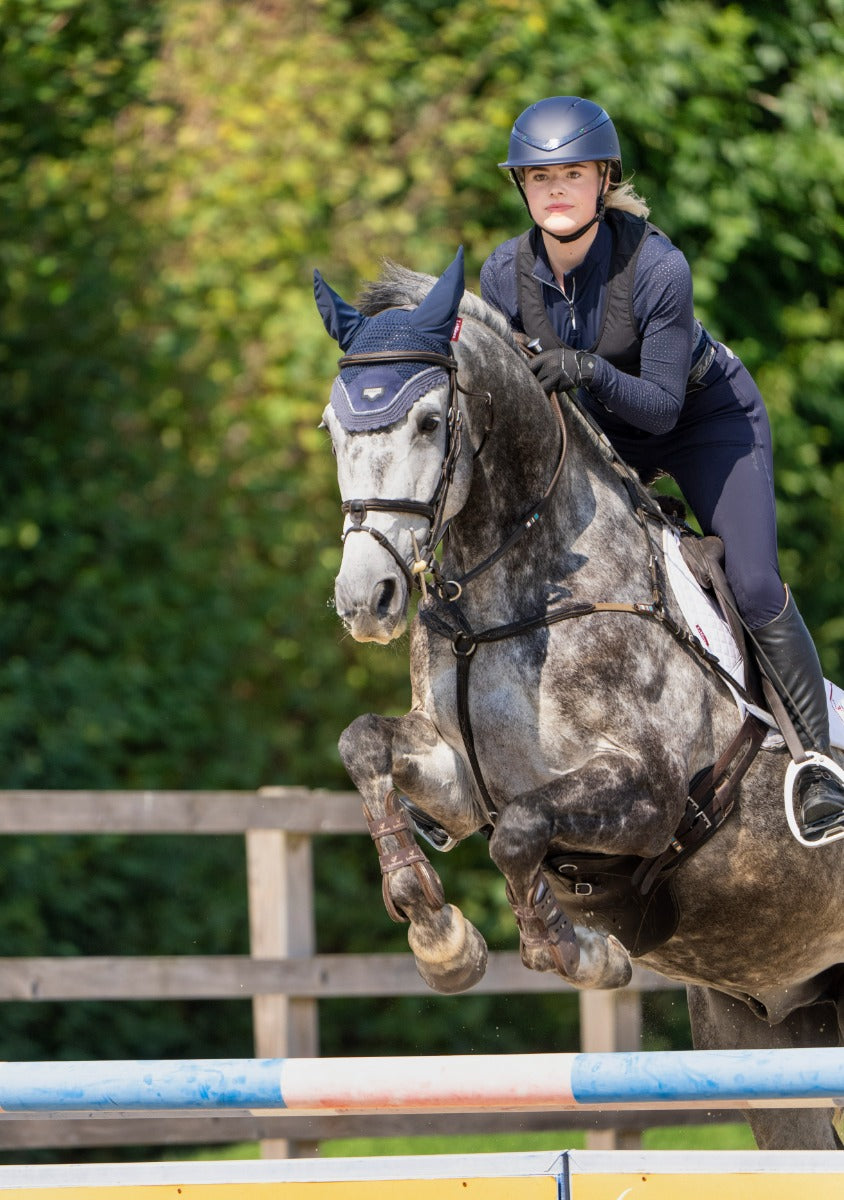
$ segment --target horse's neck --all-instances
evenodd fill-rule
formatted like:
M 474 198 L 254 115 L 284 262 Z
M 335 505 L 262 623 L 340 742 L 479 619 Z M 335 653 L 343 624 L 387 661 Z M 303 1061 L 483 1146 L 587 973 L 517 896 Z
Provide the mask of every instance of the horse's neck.
M 497 411 L 494 428 L 476 463 L 469 501 L 452 525 L 447 562 L 457 576 L 466 573 L 490 555 L 520 526 L 525 530 L 512 548 L 472 583 L 472 604 L 501 613 L 522 610 L 557 598 L 641 600 L 649 599 L 648 545 L 625 486 L 576 413 L 566 411 L 567 448 L 562 472 L 546 507 L 536 524 L 529 523 L 534 506 L 542 499 L 554 475 L 561 451 L 561 431 L 549 407 L 529 414 L 510 411 L 502 421 Z
M 558 528 L 573 561 L 567 581 L 578 598 L 594 600 L 602 597 L 627 600 L 648 599 L 642 593 L 651 583 L 652 530 L 644 523 L 622 475 L 613 465 L 608 451 L 599 445 L 594 434 L 576 412 L 569 410 L 567 415 L 569 443 L 568 463 L 561 485 L 556 507 Z

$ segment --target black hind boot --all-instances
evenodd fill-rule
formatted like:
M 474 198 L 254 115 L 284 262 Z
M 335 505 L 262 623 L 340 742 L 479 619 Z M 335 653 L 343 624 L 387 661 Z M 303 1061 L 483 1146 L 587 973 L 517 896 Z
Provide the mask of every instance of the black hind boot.
M 758 648 L 760 664 L 786 707 L 802 747 L 830 758 L 829 720 L 825 683 L 815 645 L 788 589 L 786 603 L 781 613 L 772 622 L 752 632 Z M 833 828 L 844 824 L 844 788 L 838 778 L 818 763 L 799 772 L 797 783 L 801 829 L 808 840 L 820 839 Z

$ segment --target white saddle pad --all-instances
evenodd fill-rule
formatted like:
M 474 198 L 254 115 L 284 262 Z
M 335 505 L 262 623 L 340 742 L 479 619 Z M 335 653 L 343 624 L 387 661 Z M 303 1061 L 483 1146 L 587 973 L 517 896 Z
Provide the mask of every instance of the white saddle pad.
M 666 570 L 669 583 L 690 631 L 711 654 L 715 655 L 733 680 L 742 688 L 745 682 L 745 663 L 727 622 L 713 598 L 699 586 L 682 556 L 679 535 L 666 527 L 663 532 L 663 546 Z M 844 749 L 844 691 L 826 679 L 827 696 L 830 724 L 830 741 L 835 748 Z M 776 724 L 768 713 L 751 705 L 751 710 L 775 729 Z M 735 690 L 733 695 L 743 717 L 749 707 Z M 776 735 L 769 735 L 764 744 L 769 747 L 783 743 Z

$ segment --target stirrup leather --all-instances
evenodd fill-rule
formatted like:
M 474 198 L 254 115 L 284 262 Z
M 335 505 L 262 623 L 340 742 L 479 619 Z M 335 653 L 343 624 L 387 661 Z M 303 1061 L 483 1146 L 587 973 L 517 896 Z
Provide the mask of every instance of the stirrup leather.
M 785 813 L 789 828 L 793 836 L 801 845 L 811 848 L 827 845 L 844 837 L 844 811 L 840 824 L 835 825 L 812 838 L 807 838 L 800 825 L 800 817 L 799 808 L 801 804 L 796 786 L 802 772 L 812 766 L 820 768 L 836 779 L 844 790 L 844 770 L 830 758 L 816 751 L 805 751 L 805 756 L 800 762 L 790 761 L 785 775 L 784 788 Z

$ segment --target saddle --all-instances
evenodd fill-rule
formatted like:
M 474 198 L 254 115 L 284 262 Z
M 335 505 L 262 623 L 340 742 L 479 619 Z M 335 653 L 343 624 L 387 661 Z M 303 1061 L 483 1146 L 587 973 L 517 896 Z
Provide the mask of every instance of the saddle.
M 734 807 L 736 790 L 770 728 L 749 711 L 738 734 L 715 763 L 701 771 L 690 781 L 686 810 L 667 850 L 652 858 L 573 852 L 548 854 L 543 864 L 561 908 L 572 923 L 585 924 L 617 938 L 633 957 L 643 956 L 666 942 L 676 930 L 681 916 L 674 885 L 674 873 L 681 863 L 704 844 L 725 821 Z M 751 697 L 761 703 L 762 692 L 759 675 L 723 569 L 723 544 L 718 537 L 699 537 L 689 534 L 680 538 L 680 552 L 701 589 L 713 595 L 728 624 L 746 666 L 745 688 Z
M 761 681 L 752 651 L 747 639 L 745 627 L 739 616 L 735 600 L 724 570 L 724 544 L 720 538 L 712 535 L 703 537 L 687 534 L 680 537 L 679 546 L 682 557 L 702 591 L 711 593 L 726 622 L 746 666 L 746 687 L 756 702 L 762 703 Z

